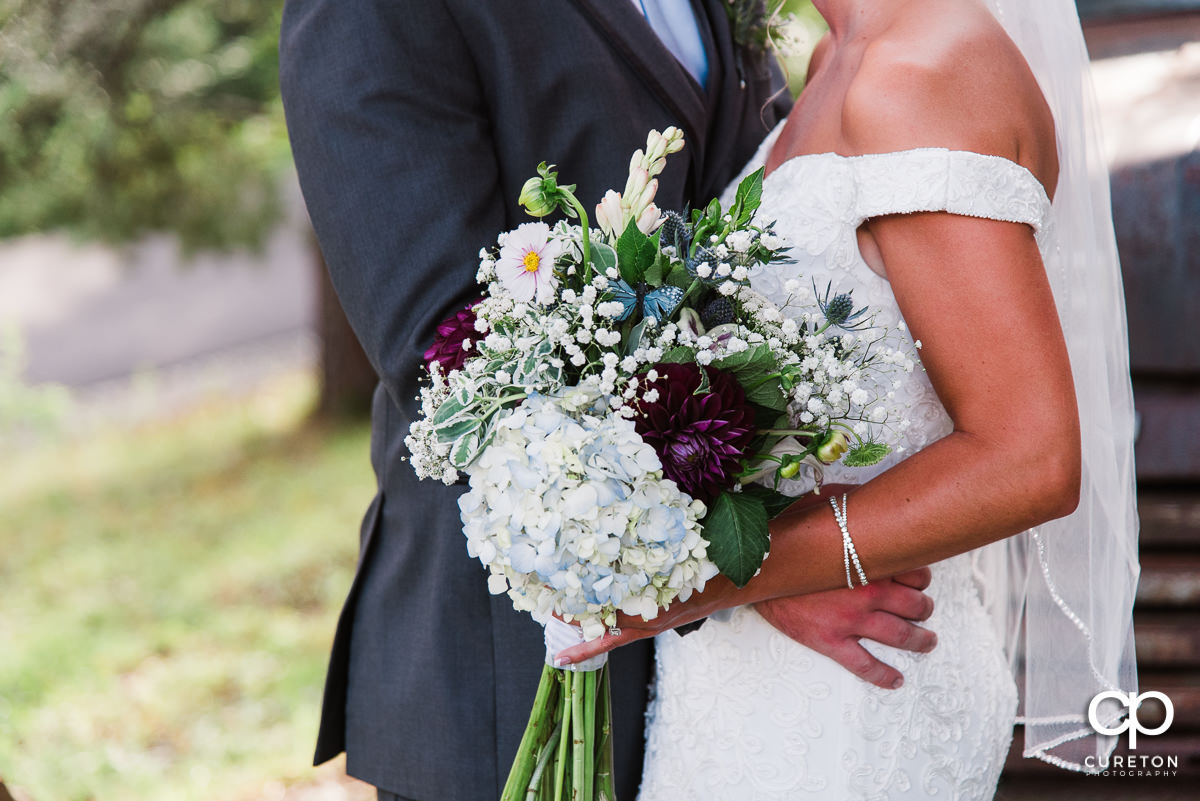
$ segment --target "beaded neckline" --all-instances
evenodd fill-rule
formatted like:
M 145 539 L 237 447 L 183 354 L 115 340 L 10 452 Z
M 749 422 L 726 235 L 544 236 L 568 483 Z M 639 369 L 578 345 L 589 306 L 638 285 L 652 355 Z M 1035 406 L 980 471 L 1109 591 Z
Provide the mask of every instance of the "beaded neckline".
M 810 160 L 823 159 L 850 162 L 861 162 L 873 159 L 886 158 L 898 159 L 906 156 L 930 153 L 937 153 L 998 162 L 1020 171 L 1036 187 L 1047 206 L 1052 204 L 1045 187 L 1028 168 L 1005 157 L 971 151 L 953 149 L 941 147 L 923 147 L 878 153 L 871 153 L 847 156 L 832 151 L 797 155 L 790 157 L 781 163 L 777 167 L 764 177 L 764 184 L 792 164 Z

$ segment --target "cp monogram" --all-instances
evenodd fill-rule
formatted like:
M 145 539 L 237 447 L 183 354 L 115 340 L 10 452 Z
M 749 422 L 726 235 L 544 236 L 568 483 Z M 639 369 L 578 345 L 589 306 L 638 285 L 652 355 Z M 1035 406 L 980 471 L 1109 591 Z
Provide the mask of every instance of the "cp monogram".
M 1129 746 L 1131 750 L 1136 749 L 1136 740 L 1138 732 L 1151 736 L 1164 733 L 1173 721 L 1174 711 L 1172 702 L 1164 693 L 1157 691 L 1148 691 L 1137 695 L 1112 690 L 1099 693 L 1093 698 L 1088 707 L 1088 719 L 1095 732 L 1106 735 L 1118 735 L 1129 729 Z M 1148 698 L 1156 698 L 1162 702 L 1165 708 L 1165 718 L 1162 724 L 1154 729 L 1148 729 L 1142 726 L 1137 716 L 1138 708 L 1143 700 Z M 1098 706 L 1103 701 L 1110 698 L 1124 705 L 1129 711 L 1129 715 L 1114 728 L 1107 727 L 1097 719 Z

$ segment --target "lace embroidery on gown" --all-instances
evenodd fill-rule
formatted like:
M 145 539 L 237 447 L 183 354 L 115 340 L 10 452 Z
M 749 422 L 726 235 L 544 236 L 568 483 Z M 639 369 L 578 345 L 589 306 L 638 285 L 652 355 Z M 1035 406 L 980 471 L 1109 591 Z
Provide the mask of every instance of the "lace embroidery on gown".
M 992 799 L 1011 739 L 1018 695 L 1008 664 L 974 582 L 969 553 L 932 565 L 935 611 L 927 625 L 939 634 L 939 646 L 930 654 L 917 655 L 864 641 L 869 651 L 899 669 L 907 679 L 901 690 L 883 691 L 859 680 L 831 660 L 786 638 L 749 607 L 739 608 L 684 637 L 672 632 L 658 636 L 655 696 L 647 713 L 647 751 L 640 801 L 729 801 L 949 799 Z M 902 318 L 887 280 L 871 270 L 859 254 L 856 231 L 864 220 L 881 214 L 938 211 L 1030 224 L 1041 247 L 1049 239 L 1050 201 L 1032 173 L 1006 159 L 961 151 L 924 149 L 853 157 L 828 154 L 805 155 L 785 162 L 765 180 L 761 215 L 777 220 L 776 232 L 787 240 L 796 264 L 760 268 L 752 277 L 752 287 L 781 305 L 787 296 L 783 283 L 795 277 L 822 287 L 830 280 L 835 293 L 853 290 L 856 302 L 870 304 L 880 325 L 894 327 Z M 950 432 L 952 425 L 925 374 L 919 370 L 904 376 L 895 396 L 908 407 L 911 424 L 898 443 L 905 448 L 874 468 L 827 468 L 826 482 L 862 483 Z M 765 141 L 743 175 L 760 166 L 778 134 L 778 128 Z M 796 495 L 812 487 L 797 482 L 784 489 Z

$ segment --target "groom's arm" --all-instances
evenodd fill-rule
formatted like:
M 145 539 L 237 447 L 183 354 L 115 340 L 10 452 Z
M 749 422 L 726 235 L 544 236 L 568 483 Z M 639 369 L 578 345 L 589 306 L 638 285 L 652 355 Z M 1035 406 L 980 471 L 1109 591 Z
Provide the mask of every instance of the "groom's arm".
M 505 227 L 505 208 L 490 133 L 490 121 L 468 48 L 443 0 L 286 0 L 280 44 L 280 79 L 290 138 L 305 200 L 336 290 L 350 322 L 395 403 L 411 409 L 422 353 L 431 341 L 436 323 L 474 293 L 475 253 Z

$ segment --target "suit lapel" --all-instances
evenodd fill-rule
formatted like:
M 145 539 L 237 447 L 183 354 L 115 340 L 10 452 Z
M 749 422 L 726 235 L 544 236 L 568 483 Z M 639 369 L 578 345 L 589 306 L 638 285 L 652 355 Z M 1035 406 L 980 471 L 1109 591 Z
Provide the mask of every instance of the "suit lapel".
M 703 149 L 708 127 L 708 108 L 704 93 L 695 80 L 668 50 L 630 0 L 573 0 L 617 52 L 634 69 L 670 112 L 678 118 L 687 138 L 688 147 L 691 151 L 694 170 L 697 174 L 703 163 Z M 708 28 L 701 10 L 696 9 L 707 48 L 712 37 L 704 33 Z M 711 77 L 716 54 L 714 47 L 710 52 L 710 87 L 715 85 Z

